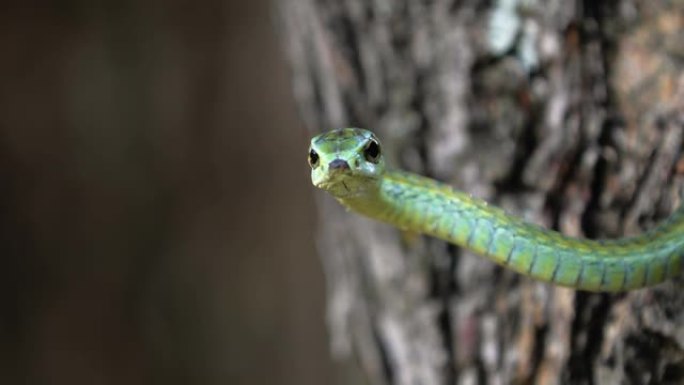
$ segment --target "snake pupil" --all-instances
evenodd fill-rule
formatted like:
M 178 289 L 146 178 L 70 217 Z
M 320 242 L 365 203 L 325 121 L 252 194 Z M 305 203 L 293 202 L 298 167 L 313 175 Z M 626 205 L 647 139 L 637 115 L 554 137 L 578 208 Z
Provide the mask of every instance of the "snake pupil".
M 364 155 L 367 160 L 371 162 L 376 163 L 379 161 L 380 151 L 380 147 L 376 140 L 370 140 L 367 145 L 364 151 Z
M 311 149 L 309 153 L 309 163 L 311 167 L 315 167 L 318 165 L 319 157 L 319 156 L 315 150 Z

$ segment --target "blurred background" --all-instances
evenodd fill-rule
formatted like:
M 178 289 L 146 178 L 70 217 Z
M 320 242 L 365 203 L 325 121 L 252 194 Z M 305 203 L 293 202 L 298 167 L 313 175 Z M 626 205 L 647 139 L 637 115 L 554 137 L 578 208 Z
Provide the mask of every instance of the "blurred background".
M 291 96 L 288 72 L 279 44 L 276 19 L 270 1 L 182 0 L 144 1 L 4 1 L 0 7 L 0 68 L 2 76 L 0 103 L 0 384 L 319 384 L 332 382 L 324 315 L 324 281 L 314 245 L 315 217 L 306 161 L 307 136 L 299 122 Z

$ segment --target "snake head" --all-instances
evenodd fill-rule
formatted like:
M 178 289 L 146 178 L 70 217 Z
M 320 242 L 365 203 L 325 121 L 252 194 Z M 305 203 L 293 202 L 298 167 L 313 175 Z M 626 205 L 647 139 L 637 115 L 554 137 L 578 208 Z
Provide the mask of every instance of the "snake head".
M 312 183 L 317 187 L 325 190 L 337 198 L 349 198 L 359 196 L 372 191 L 376 191 L 385 168 L 384 160 L 379 142 L 373 133 L 367 130 L 355 128 L 344 128 L 334 130 L 318 135 L 311 140 L 308 158 L 311 169 Z

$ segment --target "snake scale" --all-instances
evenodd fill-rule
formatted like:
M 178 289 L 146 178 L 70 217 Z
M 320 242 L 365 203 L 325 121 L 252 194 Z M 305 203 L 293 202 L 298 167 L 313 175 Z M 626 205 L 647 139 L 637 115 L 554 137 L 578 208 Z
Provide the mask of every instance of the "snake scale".
M 679 274 L 684 266 L 684 209 L 680 209 L 654 229 L 637 236 L 611 240 L 597 240 L 572 238 L 524 221 L 465 193 L 457 191 L 446 184 L 418 175 L 400 171 L 386 170 L 380 142 L 371 131 L 355 128 L 343 128 L 324 133 L 312 138 L 308 156 L 313 184 L 334 196 L 341 204 L 358 213 L 403 229 L 429 235 L 452 243 L 484 256 L 503 266 L 535 279 L 587 291 L 618 292 L 655 285 Z

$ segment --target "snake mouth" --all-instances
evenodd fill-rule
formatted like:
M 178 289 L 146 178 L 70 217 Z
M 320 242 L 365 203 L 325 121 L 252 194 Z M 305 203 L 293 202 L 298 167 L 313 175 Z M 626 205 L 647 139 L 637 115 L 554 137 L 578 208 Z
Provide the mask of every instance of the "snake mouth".
M 342 191 L 351 192 L 349 184 L 351 184 L 344 180 L 347 178 L 341 178 L 336 175 L 330 175 L 329 177 L 323 180 L 316 184 L 316 186 L 324 190 L 333 192 Z
M 324 190 L 338 198 L 349 198 L 363 195 L 372 190 L 376 183 L 376 179 L 368 176 L 356 173 L 352 170 L 342 169 L 330 170 L 315 186 Z

